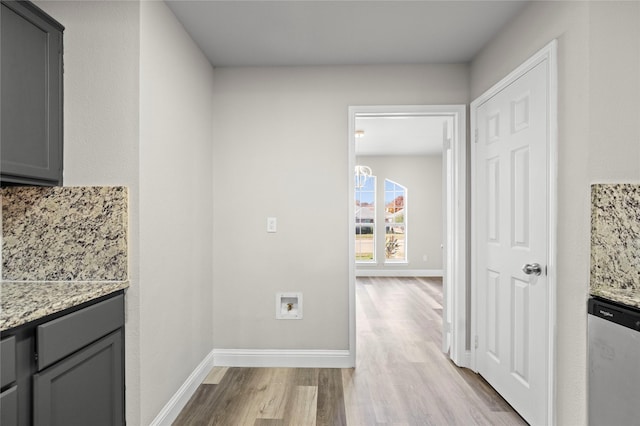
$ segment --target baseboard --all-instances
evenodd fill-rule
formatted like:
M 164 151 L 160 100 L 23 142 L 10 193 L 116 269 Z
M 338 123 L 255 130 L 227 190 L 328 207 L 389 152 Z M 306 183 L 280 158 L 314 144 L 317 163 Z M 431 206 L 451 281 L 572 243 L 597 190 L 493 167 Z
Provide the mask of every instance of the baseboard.
M 362 268 L 360 269 L 356 269 L 356 276 L 359 277 L 443 277 L 443 270 L 419 270 L 397 269 L 368 269 Z
M 150 426 L 170 426 L 178 416 L 198 387 L 204 380 L 210 371 L 214 366 L 214 351 L 211 351 L 205 358 L 196 368 L 151 423 Z
M 349 368 L 353 367 L 353 362 L 349 350 L 258 350 L 236 349 L 213 349 L 214 366 L 243 367 L 280 367 L 303 368 Z

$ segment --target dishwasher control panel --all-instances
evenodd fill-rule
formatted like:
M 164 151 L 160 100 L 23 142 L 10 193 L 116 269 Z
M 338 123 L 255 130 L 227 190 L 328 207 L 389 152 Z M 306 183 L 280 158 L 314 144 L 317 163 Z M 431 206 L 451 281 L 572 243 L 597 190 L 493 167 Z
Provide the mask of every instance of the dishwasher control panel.
M 605 301 L 595 298 L 591 298 L 588 303 L 588 313 L 590 314 L 629 328 L 640 331 L 640 321 L 638 312 L 623 306 L 618 305 L 609 301 Z

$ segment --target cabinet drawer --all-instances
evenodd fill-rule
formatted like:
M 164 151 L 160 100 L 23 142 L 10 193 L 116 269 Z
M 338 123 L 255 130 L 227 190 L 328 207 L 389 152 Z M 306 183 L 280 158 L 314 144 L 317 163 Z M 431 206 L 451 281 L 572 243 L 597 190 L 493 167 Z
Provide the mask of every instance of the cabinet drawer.
M 38 356 L 38 370 L 41 370 L 93 342 L 124 325 L 124 295 L 120 295 L 38 326 L 36 333 L 36 341 Z
M 17 385 L 8 389 L 0 394 L 0 424 L 9 426 L 18 424 L 18 406 Z
M 3 339 L 0 343 L 0 360 L 1 364 L 0 369 L 0 387 L 4 387 L 16 380 L 16 357 L 15 338 L 14 336 Z

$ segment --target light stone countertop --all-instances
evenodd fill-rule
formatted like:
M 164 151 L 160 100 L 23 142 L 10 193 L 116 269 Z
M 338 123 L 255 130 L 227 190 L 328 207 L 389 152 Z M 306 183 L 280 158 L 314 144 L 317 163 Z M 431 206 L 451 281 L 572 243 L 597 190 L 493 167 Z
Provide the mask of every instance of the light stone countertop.
M 640 307 L 640 184 L 592 184 L 591 240 L 591 259 L 590 292 L 593 296 L 598 296 L 634 307 Z
M 46 282 L 4 281 L 0 283 L 0 331 L 4 331 L 64 310 L 115 292 L 129 287 L 129 281 L 111 281 L 105 282 L 95 281 L 73 282 L 68 281 Z

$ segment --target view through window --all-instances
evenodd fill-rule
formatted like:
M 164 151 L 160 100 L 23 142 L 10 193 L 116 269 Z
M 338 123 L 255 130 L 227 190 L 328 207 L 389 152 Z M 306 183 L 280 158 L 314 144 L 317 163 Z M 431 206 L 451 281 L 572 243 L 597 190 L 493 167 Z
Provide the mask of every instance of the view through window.
M 376 176 L 368 176 L 360 187 L 356 186 L 355 197 L 356 244 L 355 245 L 357 262 L 375 262 L 375 210 L 376 188 Z
M 406 261 L 406 195 L 407 191 L 405 187 L 386 178 L 385 181 L 385 261 Z

